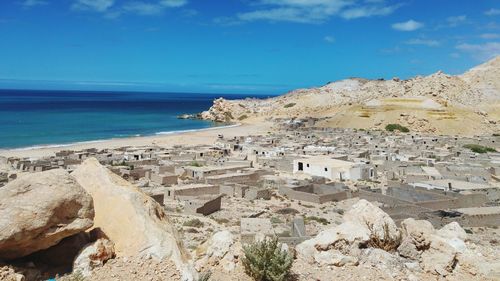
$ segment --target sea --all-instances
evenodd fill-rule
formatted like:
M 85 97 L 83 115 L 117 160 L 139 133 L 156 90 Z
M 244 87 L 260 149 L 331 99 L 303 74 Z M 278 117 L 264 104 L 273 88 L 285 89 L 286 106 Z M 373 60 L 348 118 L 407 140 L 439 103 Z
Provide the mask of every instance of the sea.
M 229 99 L 243 99 L 250 95 L 226 94 L 134 92 L 126 92 L 64 91 L 34 90 L 0 90 L 0 149 L 22 148 L 52 146 L 63 146 L 68 144 L 109 139 L 172 133 L 204 129 L 229 125 L 204 120 L 178 119 L 177 116 L 184 114 L 195 114 L 208 109 L 215 98 L 222 97 Z M 262 95 L 254 96 L 249 97 L 266 98 Z

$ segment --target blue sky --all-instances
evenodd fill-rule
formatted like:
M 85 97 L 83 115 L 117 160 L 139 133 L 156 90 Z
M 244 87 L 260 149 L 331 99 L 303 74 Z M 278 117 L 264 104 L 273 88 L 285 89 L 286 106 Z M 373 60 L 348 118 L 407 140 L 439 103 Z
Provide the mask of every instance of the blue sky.
M 351 77 L 378 78 L 407 77 L 430 74 L 440 70 L 453 74 L 457 74 L 500 53 L 500 0 L 412 0 L 402 1 L 378 0 L 109 0 L 1 0 L 0 5 L 0 88 L 158 91 L 271 94 L 284 92 L 296 88 L 322 85 L 330 81 Z

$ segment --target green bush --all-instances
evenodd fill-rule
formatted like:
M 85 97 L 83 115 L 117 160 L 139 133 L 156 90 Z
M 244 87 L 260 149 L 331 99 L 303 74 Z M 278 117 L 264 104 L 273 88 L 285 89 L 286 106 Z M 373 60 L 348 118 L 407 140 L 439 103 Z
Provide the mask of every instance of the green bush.
M 183 226 L 192 227 L 197 227 L 197 228 L 205 226 L 204 225 L 204 224 L 201 220 L 197 219 L 192 219 L 183 223 Z
M 284 108 L 290 108 L 295 106 L 297 104 L 295 103 L 289 103 L 285 105 Z
M 489 152 L 496 152 L 496 149 L 489 147 L 484 146 L 475 144 L 468 144 L 464 145 L 464 148 L 470 149 L 472 151 L 476 153 L 480 153 L 481 154 Z
M 292 266 L 293 256 L 286 251 L 281 249 L 281 244 L 278 243 L 277 237 L 270 239 L 265 239 L 260 242 L 256 242 L 247 246 L 243 246 L 244 256 L 242 260 L 243 265 L 247 274 L 257 281 L 283 281 L 288 279 L 290 274 L 290 270 Z
M 248 116 L 244 114 L 245 115 L 242 115 L 237 119 L 241 121 L 247 119 L 248 117 Z
M 316 216 L 308 216 L 310 217 L 305 217 L 304 221 L 306 224 L 310 222 L 311 221 L 315 221 L 321 224 L 326 225 L 330 224 L 330 223 L 327 219 L 318 217 Z
M 403 126 L 399 124 L 389 124 L 385 126 L 386 131 L 392 132 L 396 130 L 400 131 L 401 132 L 406 132 L 404 133 L 411 131 L 408 128 Z
M 197 167 L 201 167 L 204 165 L 196 161 L 194 161 L 189 164 L 191 166 Z

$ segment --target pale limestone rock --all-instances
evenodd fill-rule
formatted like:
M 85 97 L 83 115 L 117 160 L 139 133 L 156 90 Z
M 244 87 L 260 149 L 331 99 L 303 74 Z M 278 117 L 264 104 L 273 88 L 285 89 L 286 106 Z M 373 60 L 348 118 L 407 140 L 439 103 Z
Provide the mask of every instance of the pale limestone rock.
M 419 260 L 420 258 L 421 252 L 417 249 L 415 244 L 410 238 L 406 237 L 402 241 L 400 245 L 397 249 L 398 253 L 403 257 L 408 258 L 414 260 Z
M 296 251 L 298 256 L 309 262 L 313 261 L 316 254 L 322 251 L 327 251 L 330 249 L 335 249 L 345 253 L 350 252 L 351 248 L 355 248 L 359 246 L 359 244 L 364 243 L 369 240 L 369 230 L 358 223 L 347 221 L 339 225 L 320 232 L 316 237 L 305 241 L 296 246 Z
M 437 231 L 437 235 L 438 235 L 446 239 L 451 239 L 456 238 L 463 241 L 467 241 L 467 234 L 463 228 L 456 222 L 452 222 L 448 224 L 447 224 Z
M 108 260 L 114 257 L 115 252 L 114 249 L 114 245 L 110 240 L 100 238 L 95 242 L 90 244 L 83 248 L 75 259 L 73 266 L 73 272 L 79 272 L 85 277 L 89 277 L 93 269 L 97 267 L 102 266 Z
M 400 233 L 398 228 L 390 216 L 383 211 L 382 210 L 366 200 L 362 199 L 355 204 L 345 213 L 344 218 L 345 221 L 356 222 L 366 227 L 370 230 L 372 236 L 374 236 L 381 240 L 385 240 L 388 239 L 392 240 L 396 240 L 400 237 Z M 384 237 L 387 233 L 388 237 Z
M 159 204 L 136 187 L 104 167 L 94 158 L 88 158 L 71 174 L 77 181 L 94 198 L 95 217 L 94 222 L 115 245 L 116 256 L 137 256 L 152 257 L 158 259 L 170 258 L 183 274 L 183 280 L 192 280 L 196 274 L 192 265 L 189 261 L 190 257 L 179 238 L 176 230 L 163 209 Z
M 223 98 L 218 98 L 213 101 L 213 104 L 208 111 L 205 111 L 201 113 L 201 117 L 206 120 L 210 120 L 218 122 L 225 122 L 230 121 L 235 118 L 236 114 L 236 113 L 231 103 Z
M 90 228 L 93 223 L 94 212 L 92 198 L 67 172 L 61 169 L 55 169 L 38 173 L 27 174 L 9 183 L 0 189 L 0 259 L 12 259 L 22 257 L 40 250 L 46 249 L 57 244 L 63 239 Z
M 435 230 L 431 223 L 425 220 L 416 220 L 412 218 L 408 218 L 401 222 L 401 231 L 403 236 L 403 240 L 410 240 L 415 245 L 418 250 L 421 250 L 429 247 L 431 241 L 431 237 L 435 232 Z
M 25 280 L 25 276 L 21 274 L 17 273 L 11 268 L 7 266 L 2 266 L 4 267 L 0 267 L 0 280 L 7 281 L 23 281 Z
M 319 252 L 318 251 L 315 247 L 315 242 L 314 238 L 307 240 L 297 245 L 295 249 L 297 254 L 297 257 L 302 259 L 310 263 L 314 262 L 314 255 Z
M 349 265 L 358 265 L 358 259 L 355 257 L 350 256 L 342 254 L 340 251 L 336 250 L 331 250 L 327 251 L 317 252 L 314 255 L 314 260 L 320 265 L 332 265 L 340 267 L 342 266 Z
M 365 242 L 369 240 L 369 236 L 370 232 L 365 226 L 351 221 L 347 221 L 339 225 L 328 229 L 319 233 L 314 239 L 314 247 L 320 250 L 326 250 L 332 247 L 343 242 L 347 243 L 349 245 L 355 244 L 358 245 Z
M 371 238 L 376 237 L 382 241 L 387 238 L 397 240 L 400 236 L 400 232 L 392 219 L 387 214 L 377 207 L 365 200 L 359 200 L 344 216 L 344 223 L 321 232 L 315 237 L 303 242 L 296 247 L 297 255 L 301 258 L 309 262 L 314 261 L 316 256 L 320 258 L 325 254 L 320 252 L 328 251 L 332 249 L 340 251 L 342 254 L 354 256 L 359 254 L 359 247 L 367 243 Z M 385 237 L 386 230 L 389 237 Z
M 217 265 L 226 255 L 230 251 L 231 247 L 234 243 L 234 238 L 230 231 L 224 230 L 216 233 L 208 240 L 196 249 L 196 258 L 198 259 L 195 264 L 196 269 L 199 271 L 208 264 L 212 266 Z M 226 260 L 226 261 L 230 262 L 230 259 Z M 228 264 L 228 268 L 232 267 Z
M 422 253 L 421 258 L 421 265 L 423 269 L 430 273 L 437 274 L 443 276 L 447 275 L 453 271 L 458 261 L 457 258 L 457 253 L 456 249 L 449 244 L 446 240 L 438 236 L 434 235 L 431 238 L 430 247 Z
M 380 269 L 384 271 L 390 270 L 399 272 L 403 271 L 405 266 L 400 257 L 396 255 L 377 248 L 368 248 L 363 250 L 359 257 L 360 257 L 360 263 L 368 266 Z

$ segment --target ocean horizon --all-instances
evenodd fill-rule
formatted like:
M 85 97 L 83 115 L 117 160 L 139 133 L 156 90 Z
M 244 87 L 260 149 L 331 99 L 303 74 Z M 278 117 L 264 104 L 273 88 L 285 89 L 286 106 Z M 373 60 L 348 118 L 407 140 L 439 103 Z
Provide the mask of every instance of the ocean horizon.
M 194 114 L 206 110 L 212 105 L 213 99 L 220 97 L 228 99 L 263 98 L 268 96 L 258 95 L 195 93 L 143 92 L 111 91 L 74 91 L 52 90 L 0 90 L 0 149 L 13 149 L 54 146 L 63 146 L 76 143 L 99 141 L 110 139 L 166 134 L 212 128 L 227 125 L 203 120 L 181 119 L 176 118 L 182 114 Z

